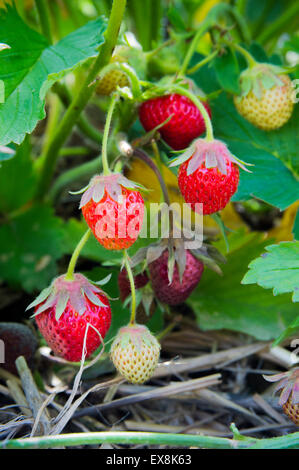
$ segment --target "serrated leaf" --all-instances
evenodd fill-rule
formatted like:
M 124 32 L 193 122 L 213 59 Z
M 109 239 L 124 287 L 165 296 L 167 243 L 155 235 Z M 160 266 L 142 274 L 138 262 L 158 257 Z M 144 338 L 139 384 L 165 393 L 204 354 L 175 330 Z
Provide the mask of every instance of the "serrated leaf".
M 251 284 L 256 283 L 260 286 L 267 289 L 273 288 L 273 293 L 274 295 L 293 292 L 293 295 L 292 299 L 294 303 L 299 301 L 299 242 L 282 242 L 277 245 L 271 245 L 266 247 L 266 253 L 263 253 L 260 258 L 256 259 L 249 264 L 249 270 L 244 277 L 241 284 Z
M 0 10 L 1 27 L 0 32 L 0 42 L 8 43 L 11 47 L 1 52 L 0 69 L 0 79 L 4 80 L 5 90 L 5 103 L 0 105 L 0 144 L 6 144 L 12 142 L 21 143 L 27 133 L 31 133 L 39 120 L 45 117 L 44 104 L 44 95 L 48 87 L 61 78 L 68 72 L 88 59 L 96 55 L 98 47 L 104 42 L 103 33 L 106 27 L 106 21 L 102 18 L 90 22 L 67 36 L 54 45 L 49 45 L 44 37 L 27 26 L 18 14 L 14 7 L 7 7 L 7 10 Z
M 277 338 L 296 318 L 298 314 L 298 306 L 292 303 L 288 294 L 283 294 L 274 298 L 271 292 L 254 285 L 241 285 L 241 281 L 251 260 L 255 258 L 264 251 L 266 241 L 262 240 L 262 235 L 253 233 L 246 237 L 242 243 L 243 233 L 239 233 L 239 244 L 236 240 L 236 234 L 231 234 L 235 239 L 233 251 L 227 257 L 227 264 L 223 266 L 223 276 L 219 277 L 211 271 L 205 270 L 199 285 L 188 300 L 188 304 L 192 307 L 197 319 L 199 327 L 204 330 L 219 329 L 228 329 L 249 334 L 261 340 L 269 340 Z
M 0 279 L 7 281 L 10 285 L 22 285 L 26 291 L 40 290 L 48 286 L 51 280 L 57 275 L 56 262 L 63 254 L 63 237 L 62 224 L 61 220 L 53 215 L 53 210 L 46 206 L 37 206 L 13 218 L 0 227 Z

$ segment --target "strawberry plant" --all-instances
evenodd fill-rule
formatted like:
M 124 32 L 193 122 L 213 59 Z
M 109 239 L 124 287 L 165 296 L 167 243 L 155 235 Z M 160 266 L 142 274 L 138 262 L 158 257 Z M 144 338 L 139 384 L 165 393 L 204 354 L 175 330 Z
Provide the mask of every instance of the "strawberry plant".
M 299 52 L 297 23 L 298 3 L 289 1 L 139 0 L 82 0 L 75 2 L 64 0 L 5 0 L 0 3 L 0 311 L 0 402 L 22 412 L 0 426 L 0 447 L 57 447 L 107 443 L 220 448 L 298 448 L 298 354 L 294 350 L 299 344 L 299 235 L 298 74 Z M 109 432 L 98 410 L 118 416 L 127 431 Z M 92 407 L 85 400 L 89 394 L 107 389 L 105 397 L 98 393 Z M 133 418 L 122 417 L 119 410 L 130 403 Z M 278 382 L 279 401 L 267 382 Z M 133 404 L 147 400 L 150 404 L 142 410 Z M 204 390 L 190 398 L 182 392 Z M 232 437 L 226 437 L 228 420 Z M 193 435 L 183 430 L 197 428 Z M 209 422 L 207 429 L 197 424 Z

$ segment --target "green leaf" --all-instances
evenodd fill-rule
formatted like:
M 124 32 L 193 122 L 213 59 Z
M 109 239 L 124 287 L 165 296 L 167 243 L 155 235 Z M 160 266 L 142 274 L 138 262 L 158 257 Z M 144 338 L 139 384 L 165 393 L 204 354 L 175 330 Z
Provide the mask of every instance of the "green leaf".
M 299 242 L 287 241 L 289 242 L 282 242 L 277 245 L 271 245 L 266 247 L 267 252 L 262 254 L 260 258 L 253 260 L 249 265 L 249 270 L 244 277 L 241 284 L 249 284 L 256 283 L 260 286 L 267 289 L 273 288 L 273 293 L 274 295 L 293 292 L 292 302 L 299 302 Z
M 288 168 L 277 158 L 270 153 L 264 150 L 256 148 L 249 143 L 237 142 L 226 140 L 228 147 L 232 153 L 245 162 L 253 164 L 253 167 L 249 167 L 252 173 L 248 173 L 240 169 L 240 181 L 237 192 L 233 197 L 231 201 L 245 201 L 250 199 L 256 197 L 282 210 L 286 209 L 293 203 L 297 201 L 299 192 L 299 182 Z
M 213 64 L 215 71 L 216 77 L 218 81 L 220 86 L 225 90 L 229 92 L 237 94 L 240 92 L 239 79 L 240 72 L 239 65 L 234 52 L 230 48 L 226 49 L 226 53 L 221 56 L 218 56 L 214 59 Z
M 242 232 L 239 233 L 240 243 L 236 242 L 236 234 L 230 235 L 235 237 L 234 243 L 229 243 L 235 248 L 227 257 L 227 263 L 222 267 L 224 276 L 220 277 L 209 270 L 205 270 L 198 287 L 189 298 L 188 303 L 193 309 L 200 328 L 204 330 L 217 329 L 228 329 L 249 334 L 261 340 L 268 340 L 276 338 L 295 320 L 298 314 L 298 307 L 290 302 L 289 294 L 284 294 L 274 298 L 271 292 L 260 288 L 256 285 L 240 285 L 241 281 L 251 260 L 263 253 L 266 241 L 262 241 L 262 235 L 254 233 L 246 236 L 242 245 Z
M 0 211 L 7 213 L 17 209 L 27 203 L 32 197 L 34 193 L 36 182 L 36 175 L 33 169 L 33 162 L 30 155 L 30 145 L 28 139 L 25 140 L 16 150 L 15 157 L 5 161 L 2 161 L 0 169 Z
M 0 279 L 7 281 L 10 285 L 20 285 L 27 291 L 40 290 L 48 286 L 53 277 L 57 275 L 56 262 L 63 254 L 63 237 L 62 224 L 61 220 L 53 215 L 53 210 L 46 206 L 37 206 L 3 224 L 0 229 Z
M 45 117 L 44 104 L 45 106 L 44 95 L 46 91 L 56 80 L 61 78 L 68 72 L 81 64 L 89 58 L 95 56 L 98 48 L 104 41 L 103 34 L 106 27 L 106 21 L 102 18 L 90 22 L 67 36 L 54 45 L 50 46 L 45 38 L 27 26 L 20 17 L 14 7 L 8 7 L 7 10 L 0 10 L 1 27 L 0 32 L 0 41 L 9 44 L 10 48 L 0 52 L 0 79 L 4 80 L 5 90 L 5 103 L 0 105 L 0 144 L 6 144 L 12 141 L 19 144 L 24 138 L 26 133 L 31 133 L 39 120 Z

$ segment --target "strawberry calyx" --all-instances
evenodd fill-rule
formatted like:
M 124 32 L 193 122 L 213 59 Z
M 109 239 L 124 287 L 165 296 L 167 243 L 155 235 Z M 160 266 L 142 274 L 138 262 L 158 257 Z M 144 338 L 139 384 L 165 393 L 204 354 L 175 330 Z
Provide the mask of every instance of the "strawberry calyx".
M 190 243 L 190 238 L 185 238 L 184 236 L 181 238 L 163 238 L 159 241 L 148 246 L 140 248 L 132 258 L 131 265 L 133 267 L 144 261 L 148 265 L 155 261 L 163 254 L 165 250 L 168 250 L 168 276 L 169 284 L 172 283 L 175 265 L 177 265 L 180 281 L 182 284 L 183 276 L 185 271 L 186 265 L 187 250 L 191 252 L 193 256 L 200 260 L 205 265 L 219 274 L 223 274 L 218 264 L 219 263 L 225 263 L 226 259 L 216 248 L 211 245 L 201 242 L 200 247 L 196 248 L 187 248 Z M 195 233 L 194 235 L 193 241 L 198 241 Z
M 279 401 L 279 405 L 284 405 L 290 398 L 290 402 L 295 405 L 299 403 L 299 366 L 289 371 L 272 375 L 273 376 L 269 376 L 263 375 L 264 379 L 270 382 L 278 382 L 274 390 L 274 394 L 275 393 L 280 390 L 281 390 Z
M 183 77 L 169 76 L 167 75 L 154 84 L 150 82 L 143 82 L 144 86 L 146 86 L 146 90 L 142 93 L 141 98 L 142 101 L 146 101 L 157 97 L 176 93 L 181 94 L 176 91 L 177 87 L 180 87 L 181 90 L 185 90 L 191 92 L 196 96 L 202 101 L 206 101 L 207 99 L 206 95 L 202 89 L 198 87 L 192 79 L 188 77 Z
M 101 294 L 108 298 L 107 294 L 96 285 L 102 285 L 107 283 L 110 279 L 111 275 L 96 283 L 91 283 L 86 277 L 79 273 L 75 273 L 72 279 L 66 279 L 66 275 L 64 274 L 54 279 L 49 287 L 45 288 L 32 303 L 28 306 L 26 310 L 39 306 L 33 316 L 34 317 L 40 314 L 46 310 L 53 307 L 55 308 L 55 318 L 58 322 L 69 301 L 75 311 L 81 316 L 83 315 L 86 310 L 86 298 L 94 305 L 100 307 L 107 307 L 109 306 L 101 301 L 96 294 Z
M 278 76 L 287 72 L 283 68 L 278 66 L 266 63 L 258 63 L 258 64 L 248 68 L 243 71 L 240 76 L 240 86 L 241 92 L 236 99 L 240 101 L 244 97 L 248 95 L 250 91 L 260 100 L 263 94 L 263 90 L 268 90 L 275 86 L 281 87 L 285 85 L 284 81 Z
M 118 333 L 111 347 L 112 351 L 116 344 L 119 348 L 126 349 L 130 343 L 135 346 L 136 350 L 140 352 L 143 344 L 150 348 L 154 347 L 160 349 L 160 345 L 156 338 L 152 334 L 148 328 L 144 325 L 134 323 L 121 328 Z
M 84 188 L 77 192 L 73 192 L 70 194 L 78 194 L 83 193 L 81 199 L 79 208 L 81 209 L 84 206 L 91 200 L 92 200 L 96 203 L 100 202 L 103 198 L 106 191 L 111 198 L 117 202 L 122 202 L 122 188 L 134 190 L 146 190 L 141 185 L 133 182 L 127 179 L 126 177 L 119 173 L 112 173 L 107 175 L 102 174 L 93 176 L 90 181 L 88 185 Z
M 171 162 L 169 166 L 172 167 L 180 165 L 188 160 L 189 160 L 187 168 L 187 176 L 189 176 L 195 172 L 200 166 L 204 164 L 206 168 L 217 168 L 222 174 L 227 175 L 227 160 L 239 166 L 245 171 L 250 172 L 245 165 L 251 165 L 239 159 L 229 151 L 225 143 L 217 139 L 209 140 L 200 138 L 195 140 L 186 150 L 185 152 Z
M 144 286 L 136 289 L 135 297 L 136 299 L 136 310 L 141 304 L 144 308 L 145 312 L 148 317 L 150 317 L 150 311 L 152 304 L 155 299 L 154 291 L 153 290 L 150 283 L 149 282 Z M 130 293 L 124 301 L 124 307 L 126 307 L 131 303 L 132 299 L 132 295 Z

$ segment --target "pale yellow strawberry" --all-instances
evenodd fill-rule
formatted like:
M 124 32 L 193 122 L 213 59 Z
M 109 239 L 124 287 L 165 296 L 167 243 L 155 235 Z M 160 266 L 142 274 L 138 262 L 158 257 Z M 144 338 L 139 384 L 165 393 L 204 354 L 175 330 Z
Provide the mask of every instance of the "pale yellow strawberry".
M 263 130 L 268 131 L 274 130 L 283 126 L 291 117 L 294 105 L 292 97 L 293 91 L 291 80 L 289 76 L 284 74 L 275 73 L 278 67 L 261 64 L 251 69 L 247 70 L 241 74 L 240 81 L 241 89 L 246 90 L 239 96 L 234 96 L 234 103 L 236 108 L 241 115 L 255 126 Z
M 160 351 L 160 345 L 156 338 L 151 334 L 148 328 L 143 325 L 133 324 L 120 329 L 111 347 L 110 353 L 112 362 L 119 373 L 126 378 L 129 382 L 139 384 L 143 383 L 151 378 L 158 363 Z
M 126 73 L 119 69 L 120 70 L 116 69 L 116 68 L 108 71 L 104 75 L 98 82 L 96 89 L 96 93 L 104 96 L 108 96 L 117 89 L 118 85 L 121 89 L 126 86 L 130 86 L 130 83 Z M 126 49 L 125 46 L 120 46 L 116 49 L 116 53 L 111 57 L 110 64 L 124 63 L 128 62 L 125 56 Z
M 130 85 L 127 75 L 123 71 L 114 69 L 107 72 L 102 79 L 100 79 L 98 84 L 96 88 L 96 93 L 104 96 L 108 96 L 117 89 L 118 85 L 121 89 L 122 88 Z

